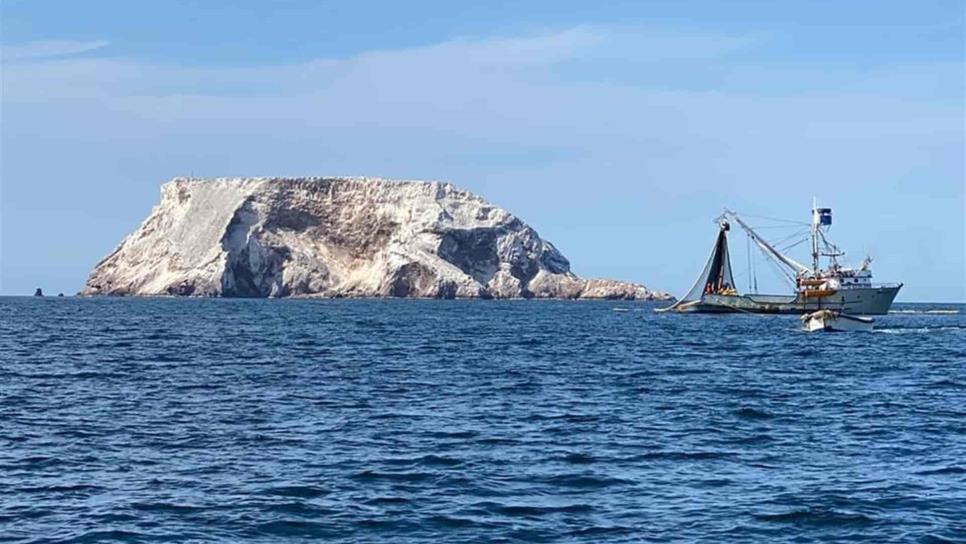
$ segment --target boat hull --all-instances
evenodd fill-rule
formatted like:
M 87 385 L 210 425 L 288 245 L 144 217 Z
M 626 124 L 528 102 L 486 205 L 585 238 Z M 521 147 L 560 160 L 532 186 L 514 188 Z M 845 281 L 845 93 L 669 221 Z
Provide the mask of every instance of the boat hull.
M 803 330 L 810 332 L 826 331 L 829 332 L 837 332 L 872 331 L 874 327 L 874 322 L 872 318 L 866 317 L 853 316 L 825 310 L 802 316 L 802 322 Z
M 698 301 L 681 305 L 679 310 L 686 312 L 711 313 L 733 313 L 737 312 L 781 314 L 804 314 L 824 309 L 828 309 L 851 315 L 886 315 L 902 285 L 889 286 L 844 289 L 825 297 L 815 298 L 807 298 L 800 295 L 722 295 L 706 294 Z

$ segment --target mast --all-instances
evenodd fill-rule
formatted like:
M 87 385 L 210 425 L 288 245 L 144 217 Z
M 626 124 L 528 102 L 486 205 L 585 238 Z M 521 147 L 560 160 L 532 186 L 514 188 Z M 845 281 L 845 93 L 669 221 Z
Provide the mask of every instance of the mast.
M 816 199 L 813 197 L 811 232 L 813 273 L 816 278 L 820 275 L 820 257 L 824 255 L 830 258 L 830 268 L 836 264 L 835 258 L 844 254 L 833 245 L 828 242 L 825 235 L 832 223 L 832 210 L 829 208 L 818 208 Z M 825 249 L 824 254 L 820 248 L 820 245 Z
M 819 267 L 818 231 L 820 222 L 819 214 L 817 208 L 817 199 L 813 196 L 812 216 L 811 235 L 812 261 L 812 270 L 815 277 L 818 277 Z
M 810 271 L 807 267 L 797 262 L 781 253 L 769 244 L 755 231 L 749 226 L 743 222 L 739 216 L 734 211 L 726 210 L 725 213 L 736 221 L 754 242 L 766 253 L 793 270 L 798 274 L 802 274 Z

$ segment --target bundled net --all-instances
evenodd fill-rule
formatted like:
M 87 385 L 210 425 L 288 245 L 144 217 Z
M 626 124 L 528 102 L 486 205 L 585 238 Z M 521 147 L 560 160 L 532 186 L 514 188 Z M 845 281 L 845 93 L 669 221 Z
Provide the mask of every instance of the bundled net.
M 706 294 L 726 294 L 731 295 L 736 294 L 728 246 L 727 233 L 731 226 L 722 219 L 719 223 L 719 230 L 709 258 L 703 270 L 689 291 L 673 305 L 664 310 L 672 310 L 677 309 L 686 304 L 698 301 Z

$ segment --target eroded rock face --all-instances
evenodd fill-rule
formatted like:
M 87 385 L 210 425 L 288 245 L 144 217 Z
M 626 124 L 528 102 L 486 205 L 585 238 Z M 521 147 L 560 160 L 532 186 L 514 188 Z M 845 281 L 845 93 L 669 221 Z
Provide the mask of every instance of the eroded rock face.
M 583 280 L 571 273 L 568 260 L 520 219 L 472 194 L 442 182 L 403 182 L 365 178 L 260 178 L 204 180 L 177 178 L 163 185 L 161 202 L 140 227 L 94 268 L 81 294 L 90 295 L 156 295 L 257 297 L 308 296 L 338 297 L 527 298 L 605 298 L 638 299 L 667 298 L 640 285 L 608 280 Z

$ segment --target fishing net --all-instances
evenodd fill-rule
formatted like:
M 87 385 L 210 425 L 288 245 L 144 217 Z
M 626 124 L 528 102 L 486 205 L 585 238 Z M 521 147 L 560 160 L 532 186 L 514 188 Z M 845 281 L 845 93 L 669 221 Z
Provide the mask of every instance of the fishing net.
M 727 221 L 721 220 L 719 224 L 719 230 L 709 258 L 703 270 L 689 291 L 673 305 L 664 310 L 674 310 L 685 304 L 698 301 L 706 294 L 735 294 L 735 285 L 728 247 L 727 233 L 730 227 Z

